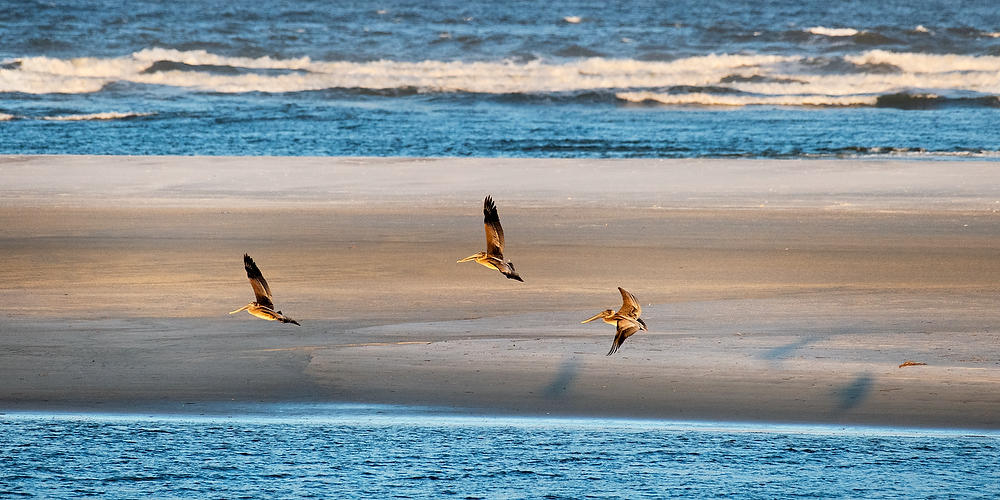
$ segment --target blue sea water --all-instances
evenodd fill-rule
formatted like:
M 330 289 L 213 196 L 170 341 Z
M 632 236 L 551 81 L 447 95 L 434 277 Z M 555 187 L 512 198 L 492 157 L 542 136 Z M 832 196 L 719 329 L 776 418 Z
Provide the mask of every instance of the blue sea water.
M 470 416 L 418 408 L 345 405 L 262 405 L 237 411 L 200 414 L 100 414 L 17 412 L 0 415 L 0 497 L 79 498 L 93 496 L 116 498 L 598 498 L 996 498 L 1000 493 L 1000 434 L 994 432 L 751 424 L 717 424 L 632 420 Z
M 490 157 L 669 157 L 802 158 L 827 157 L 1000 158 L 1000 11 L 994 2 L 817 0 L 570 2 L 399 1 L 361 2 L 294 1 L 0 0 L 0 154 L 463 156 Z M 8 413 L 0 415 L 0 497 L 370 498 L 645 497 L 995 498 L 1000 496 L 999 434 L 990 432 L 469 416 L 407 408 L 285 405 L 207 414 Z
M 0 154 L 301 155 L 536 157 L 741 157 L 764 158 L 834 157 L 999 158 L 1000 150 L 1000 11 L 994 2 L 769 0 L 708 2 L 698 0 L 609 2 L 600 1 L 496 2 L 465 0 L 348 2 L 259 0 L 184 2 L 96 0 L 2 0 L 0 20 Z

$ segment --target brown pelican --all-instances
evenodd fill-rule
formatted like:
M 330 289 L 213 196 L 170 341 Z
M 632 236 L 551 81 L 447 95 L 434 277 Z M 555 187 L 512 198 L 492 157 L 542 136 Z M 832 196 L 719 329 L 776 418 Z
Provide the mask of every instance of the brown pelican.
M 638 302 L 632 294 L 620 287 L 617 287 L 621 294 L 623 303 L 620 309 L 616 312 L 611 309 L 607 309 L 580 323 L 587 323 L 600 318 L 606 323 L 616 325 L 616 334 L 611 348 L 607 355 L 609 356 L 615 353 L 628 337 L 640 330 L 647 330 L 645 322 L 639 317 L 641 314 L 641 307 Z
M 484 199 L 484 220 L 487 246 L 487 250 L 457 261 L 459 263 L 473 260 L 484 266 L 498 271 L 509 279 L 513 279 L 522 282 L 524 281 L 516 272 L 512 263 L 503 258 L 504 237 L 497 210 L 490 195 Z
M 255 263 L 249 255 L 244 254 L 244 263 L 247 275 L 254 292 L 256 300 L 241 308 L 231 312 L 228 314 L 234 314 L 245 310 L 252 315 L 267 320 L 293 324 L 300 326 L 297 321 L 286 316 L 282 315 L 281 311 L 275 311 L 269 287 L 261 272 Z

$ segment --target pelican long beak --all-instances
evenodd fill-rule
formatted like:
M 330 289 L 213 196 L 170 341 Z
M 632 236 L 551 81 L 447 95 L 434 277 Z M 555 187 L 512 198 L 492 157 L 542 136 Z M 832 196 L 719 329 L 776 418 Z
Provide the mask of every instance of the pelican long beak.
M 479 254 L 475 254 L 475 255 L 470 256 L 457 261 L 457 263 L 459 263 L 471 261 L 475 259 L 479 256 Z
M 604 317 L 605 312 L 603 311 L 581 322 L 581 324 L 584 324 L 595 320 Z
M 230 314 L 234 314 L 245 310 L 249 308 L 253 304 L 248 304 L 236 310 L 229 313 Z

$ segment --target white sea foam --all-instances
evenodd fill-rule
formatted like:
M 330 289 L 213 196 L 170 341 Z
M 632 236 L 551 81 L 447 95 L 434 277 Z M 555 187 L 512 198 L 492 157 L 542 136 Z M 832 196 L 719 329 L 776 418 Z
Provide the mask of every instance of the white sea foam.
M 582 22 L 582 18 L 579 16 L 565 16 L 563 19 L 566 23 L 575 24 Z
M 944 54 L 910 53 L 903 53 L 881 50 L 875 50 L 856 55 L 845 56 L 845 60 L 859 65 L 874 64 L 886 64 L 898 67 L 905 73 L 924 75 L 932 75 L 945 74 L 953 72 L 977 72 L 992 73 L 994 79 L 998 80 L 997 75 L 1000 70 L 1000 56 L 979 56 Z
M 118 81 L 192 88 L 217 92 L 289 92 L 338 88 L 388 89 L 411 87 L 427 92 L 533 93 L 671 85 L 704 85 L 714 83 L 737 68 L 795 61 L 795 56 L 711 55 L 666 62 L 653 62 L 595 58 L 557 64 L 534 61 L 528 63 L 437 61 L 410 62 L 388 61 L 354 62 L 344 61 L 314 62 L 306 58 L 289 60 L 230 58 L 199 51 L 186 52 L 164 49 L 148 49 L 123 58 L 102 59 L 86 58 L 64 60 L 41 57 L 21 59 L 19 68 L 0 70 L 0 91 L 34 93 L 85 93 L 98 91 L 109 83 Z M 254 69 L 298 70 L 281 74 L 264 74 L 253 72 L 232 75 L 201 71 L 168 70 L 143 72 L 157 61 L 179 62 L 190 66 L 223 66 Z
M 538 60 L 528 62 L 398 61 L 314 61 L 307 58 L 289 59 L 225 57 L 207 52 L 152 48 L 119 58 L 90 58 L 60 59 L 44 57 L 24 58 L 0 71 L 0 92 L 51 93 L 94 93 L 115 82 L 150 84 L 223 93 L 264 92 L 292 92 L 338 88 L 383 89 L 414 88 L 420 92 L 533 93 L 612 91 L 624 99 L 684 104 L 743 105 L 749 103 L 795 105 L 870 105 L 879 94 L 906 92 L 922 92 L 1000 95 L 1000 57 L 939 54 L 903 53 L 875 50 L 843 58 L 854 65 L 895 68 L 899 71 L 829 73 L 817 70 L 813 60 L 793 55 L 714 54 L 667 61 L 592 58 L 556 63 Z M 146 72 L 151 66 L 162 61 L 181 63 L 189 67 Z M 735 94 L 699 93 L 697 87 L 729 87 Z M 675 86 L 693 87 L 691 93 L 665 92 Z M 235 72 L 220 73 L 207 66 L 235 68 Z
M 876 104 L 877 96 L 855 96 L 795 95 L 773 96 L 741 95 L 721 95 L 704 93 L 670 94 L 650 92 L 625 92 L 616 94 L 618 98 L 626 101 L 639 103 L 648 102 L 672 105 L 731 106 L 748 106 L 759 105 L 782 106 L 821 106 L 825 107 L 838 106 L 870 106 Z
M 915 150 L 888 148 L 871 148 L 863 152 L 858 152 L 852 155 L 845 154 L 845 156 L 851 156 L 871 158 L 876 157 L 922 158 L 958 158 L 981 159 L 991 159 L 1000 158 L 1000 151 L 992 150 L 962 151 L 933 151 L 920 149 Z
M 133 53 L 131 58 L 145 67 L 154 62 L 161 61 L 170 61 L 193 65 L 206 65 L 229 66 L 243 68 L 308 70 L 313 62 L 307 57 L 292 59 L 274 59 L 270 57 L 252 58 L 220 56 L 203 50 L 181 51 L 173 49 L 152 48 Z
M 0 113 L 0 121 L 9 121 L 14 119 L 17 117 L 14 115 L 6 114 L 4 113 Z
M 859 33 L 858 30 L 850 28 L 831 28 L 819 26 L 808 28 L 805 31 L 813 34 L 831 37 L 848 37 L 853 36 Z
M 73 115 L 66 115 L 48 116 L 42 117 L 43 120 L 52 121 L 78 121 L 101 120 L 112 120 L 148 116 L 154 113 L 122 112 L 102 112 L 100 113 Z

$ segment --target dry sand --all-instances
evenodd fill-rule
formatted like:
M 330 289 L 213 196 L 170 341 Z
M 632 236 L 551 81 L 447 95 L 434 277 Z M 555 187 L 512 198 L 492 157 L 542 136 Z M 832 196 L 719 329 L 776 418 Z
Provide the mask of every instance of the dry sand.
M 143 409 L 227 401 L 334 401 L 419 404 L 508 413 L 1000 428 L 1000 164 L 974 162 L 557 160 L 278 158 L 60 157 L 0 157 L 0 408 Z M 508 255 L 526 281 L 518 284 L 478 265 L 454 262 L 484 248 L 481 205 L 486 193 L 495 196 L 506 234 Z M 301 328 L 226 313 L 253 298 L 240 261 L 244 251 L 252 254 L 270 283 L 279 309 L 302 322 Z M 605 357 L 614 333 L 610 324 L 578 322 L 603 309 L 620 305 L 617 285 L 637 295 L 650 330 L 631 337 L 614 357 Z M 899 368 L 905 360 L 927 364 Z

